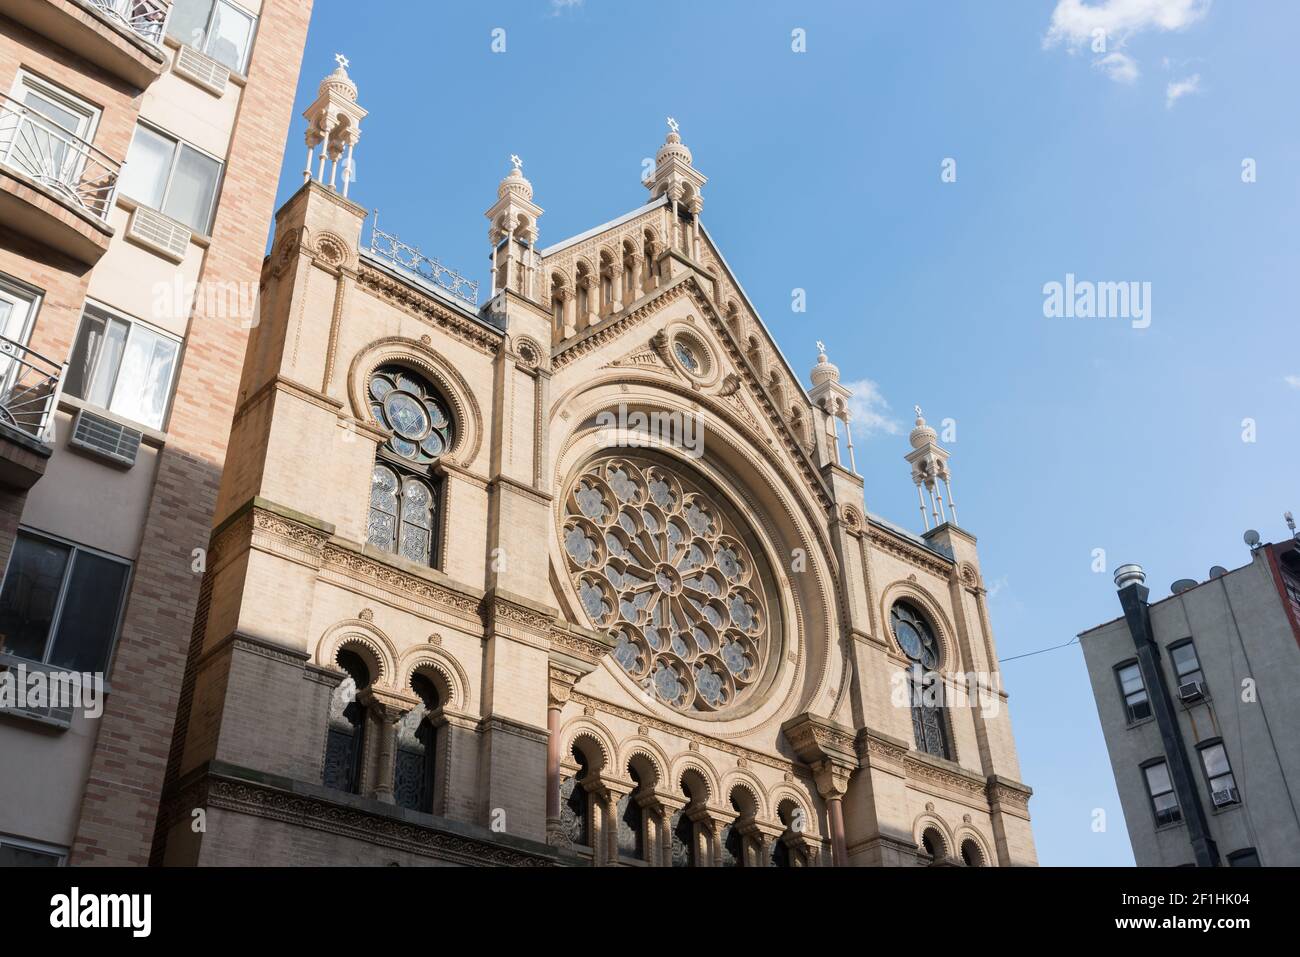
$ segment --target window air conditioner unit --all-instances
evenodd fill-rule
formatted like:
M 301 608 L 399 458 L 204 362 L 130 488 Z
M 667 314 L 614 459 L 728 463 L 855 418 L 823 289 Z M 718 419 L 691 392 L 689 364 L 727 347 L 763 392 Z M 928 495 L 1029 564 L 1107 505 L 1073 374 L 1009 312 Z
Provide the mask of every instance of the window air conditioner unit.
M 143 434 L 112 420 L 82 409 L 76 415 L 69 444 L 117 465 L 129 468 L 135 464 Z
M 1188 702 L 1200 700 L 1204 697 L 1204 687 L 1201 681 L 1192 681 L 1180 685 L 1178 691 L 1180 699 L 1184 702 Z
M 1221 807 L 1238 803 L 1240 799 L 1238 791 L 1235 787 L 1226 789 L 1213 791 L 1212 796 L 1213 803 L 1217 807 Z
M 137 206 L 132 213 L 126 232 L 127 238 L 151 250 L 176 263 L 182 263 L 189 248 L 191 232 L 188 228 L 159 212 L 144 206 Z
M 222 64 L 187 45 L 181 45 L 175 55 L 173 72 L 193 82 L 218 97 L 224 95 L 230 76 L 230 70 Z
M 71 727 L 74 708 L 26 703 L 22 708 L 16 705 L 0 706 L 0 714 L 10 717 L 34 722 L 61 730 L 66 730 Z M 0 672 L 8 670 L 6 666 L 0 664 Z

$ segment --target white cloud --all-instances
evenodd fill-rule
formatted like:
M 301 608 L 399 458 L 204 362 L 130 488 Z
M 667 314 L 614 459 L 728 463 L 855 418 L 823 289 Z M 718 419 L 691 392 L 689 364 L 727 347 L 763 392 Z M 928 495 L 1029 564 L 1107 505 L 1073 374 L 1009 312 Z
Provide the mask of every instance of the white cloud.
M 1129 84 L 1135 82 L 1140 73 L 1137 63 L 1134 59 L 1126 54 L 1116 51 L 1094 60 L 1093 67 L 1104 72 L 1114 81 Z
M 1002 576 L 987 584 L 986 589 L 989 600 L 996 599 L 999 593 L 1008 586 L 1008 580 L 1007 576 Z
M 1058 0 L 1042 43 L 1045 49 L 1064 45 L 1069 52 L 1076 53 L 1085 48 L 1096 54 L 1092 65 L 1117 82 L 1133 83 L 1139 75 L 1137 60 L 1122 51 L 1132 36 L 1145 31 L 1167 32 L 1183 30 L 1207 16 L 1212 0 L 1104 0 L 1091 4 L 1078 0 Z M 1168 69 L 1168 57 L 1163 62 Z
M 1167 84 L 1167 97 L 1166 104 L 1167 108 L 1172 108 L 1177 101 L 1184 96 L 1200 92 L 1200 74 L 1194 74 L 1182 80 Z
M 1282 381 L 1291 388 L 1300 390 L 1300 375 L 1285 375 Z
M 874 434 L 899 435 L 902 431 L 902 424 L 892 416 L 889 404 L 882 395 L 877 384 L 868 378 L 856 381 L 842 383 L 854 394 L 848 401 L 850 424 L 856 437 L 865 438 Z
M 556 16 L 560 15 L 566 11 L 579 7 L 583 5 L 584 0 L 551 0 L 551 15 Z
M 1182 30 L 1203 18 L 1208 12 L 1212 0 L 1104 0 L 1096 4 L 1088 4 L 1081 0 L 1059 0 L 1052 14 L 1050 26 L 1043 42 L 1046 48 L 1063 43 L 1073 50 L 1092 42 L 1097 31 L 1103 31 L 1110 46 L 1122 46 L 1130 36 L 1149 29 L 1165 32 Z

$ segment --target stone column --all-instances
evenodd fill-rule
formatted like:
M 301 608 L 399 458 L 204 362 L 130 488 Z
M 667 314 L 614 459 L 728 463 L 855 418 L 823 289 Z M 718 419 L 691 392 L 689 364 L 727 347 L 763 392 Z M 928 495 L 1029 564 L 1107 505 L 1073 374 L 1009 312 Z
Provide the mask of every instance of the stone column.
M 600 320 L 600 298 L 601 294 L 599 277 L 593 274 L 589 274 L 586 279 L 587 299 L 586 305 L 587 313 L 585 320 L 588 327 L 596 325 Z
M 377 693 L 369 689 L 362 693 L 361 699 L 379 729 L 374 784 L 369 796 L 384 803 L 394 804 L 393 783 L 397 725 L 403 716 L 413 707 L 414 703 L 386 694 Z
M 628 261 L 627 270 L 629 277 L 630 290 L 628 299 L 629 303 L 637 301 L 643 295 L 642 278 L 642 269 L 643 257 L 633 254 Z
M 782 729 L 800 759 L 808 764 L 813 773 L 818 792 L 826 803 L 834 866 L 847 866 L 848 859 L 843 807 L 843 801 L 852 773 L 858 766 L 853 730 L 822 717 L 806 713 L 784 723 Z
M 560 729 L 562 708 L 571 696 L 573 685 L 580 675 L 551 664 L 549 670 L 548 703 L 548 732 L 546 797 L 547 839 L 550 844 L 560 843 L 561 814 L 560 807 Z
M 611 266 L 611 276 L 612 300 L 610 306 L 611 315 L 620 312 L 623 308 L 623 271 L 621 263 L 617 261 Z

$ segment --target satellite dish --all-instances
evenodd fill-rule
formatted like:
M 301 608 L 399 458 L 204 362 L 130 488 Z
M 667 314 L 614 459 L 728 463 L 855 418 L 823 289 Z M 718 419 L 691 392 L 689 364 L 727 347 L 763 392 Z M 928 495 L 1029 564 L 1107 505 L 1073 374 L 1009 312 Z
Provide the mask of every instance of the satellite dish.
M 1174 582 L 1171 587 L 1171 591 L 1175 596 L 1187 590 L 1196 586 L 1198 582 L 1192 579 L 1181 579 Z
M 1210 569 L 1209 574 L 1211 578 L 1217 579 L 1227 574 L 1227 569 L 1219 565 L 1215 565 Z
M 1260 538 L 1259 532 L 1253 529 L 1249 529 L 1243 534 L 1243 539 L 1246 544 L 1252 548 L 1259 544 Z

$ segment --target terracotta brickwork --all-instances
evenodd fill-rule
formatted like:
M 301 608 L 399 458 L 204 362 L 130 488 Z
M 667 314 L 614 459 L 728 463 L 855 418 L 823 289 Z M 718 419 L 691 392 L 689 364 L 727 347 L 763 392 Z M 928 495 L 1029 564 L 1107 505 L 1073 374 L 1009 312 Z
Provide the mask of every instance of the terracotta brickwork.
M 212 517 L 247 334 L 235 321 L 199 317 L 191 323 L 175 395 L 168 446 L 163 450 L 114 668 L 115 696 L 110 697 L 101 726 L 73 856 L 74 863 L 147 863 L 201 576 L 193 571 L 194 550 L 204 548 Z M 266 145 L 285 141 L 312 0 L 278 0 L 263 6 L 248 82 L 227 160 L 226 181 L 201 279 L 213 282 L 257 282 L 267 220 L 273 207 L 279 167 L 266 162 Z

